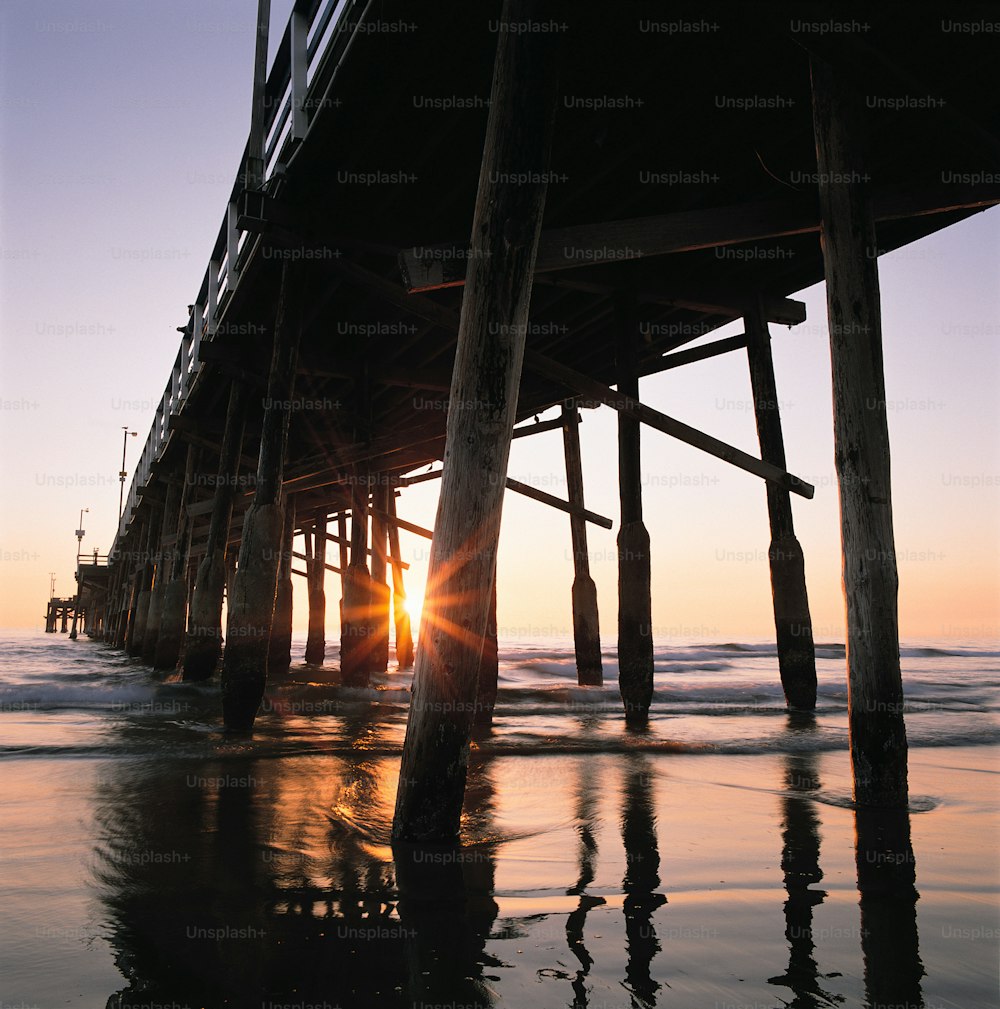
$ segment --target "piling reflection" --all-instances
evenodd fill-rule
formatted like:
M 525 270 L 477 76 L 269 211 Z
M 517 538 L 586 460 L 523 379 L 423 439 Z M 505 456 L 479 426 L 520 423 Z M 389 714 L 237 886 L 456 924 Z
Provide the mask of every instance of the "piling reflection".
M 494 787 L 488 759 L 473 759 L 470 764 L 463 817 L 463 835 L 469 842 L 454 846 L 395 845 L 394 852 L 399 898 L 399 918 L 406 932 L 407 1006 L 456 1004 L 471 1009 L 489 1009 L 494 1003 L 493 993 L 483 976 L 483 966 L 500 966 L 500 962 L 484 952 L 499 910 L 493 896 L 496 865 L 494 845 L 495 833 L 493 817 Z
M 864 977 L 867 1009 L 887 1009 L 904 1005 L 908 1009 L 921 1009 L 924 1005 L 921 982 L 924 972 L 920 957 L 916 913 L 917 892 L 915 865 L 911 842 L 909 812 L 905 810 L 859 808 L 855 810 L 856 854 Z
M 652 919 L 655 911 L 667 902 L 667 898 L 657 891 L 660 885 L 656 819 L 653 791 L 654 774 L 650 760 L 642 754 L 632 752 L 628 757 L 624 784 L 622 822 L 622 836 L 626 858 L 626 870 L 623 880 L 627 962 L 624 984 L 636 1006 L 649 1007 L 656 1005 L 656 996 L 662 985 L 651 976 L 652 959 L 662 949 Z
M 492 1002 L 482 977 L 485 945 L 498 911 L 493 899 L 494 855 L 488 843 L 456 850 L 454 858 L 413 858 L 397 865 L 387 844 L 397 761 L 366 752 L 383 746 L 375 717 L 362 712 L 341 727 L 354 746 L 349 759 L 318 755 L 276 759 L 256 755 L 252 746 L 222 746 L 210 760 L 161 758 L 110 765 L 96 785 L 97 844 L 91 874 L 118 966 L 128 983 L 106 1003 L 116 1009 L 165 1004 L 202 1006 L 282 1004 L 407 1006 L 446 1001 L 486 1007 Z M 487 764 L 472 767 L 466 812 L 469 837 L 491 838 L 493 785 Z
M 813 797 L 821 786 L 818 769 L 818 756 L 814 750 L 807 749 L 799 753 L 788 753 L 785 758 L 785 792 L 782 801 L 782 850 L 781 863 L 786 899 L 784 903 L 785 935 L 789 950 L 789 961 L 786 973 L 769 979 L 769 983 L 790 988 L 794 996 L 787 1005 L 796 1009 L 813 1009 L 818 1006 L 828 1006 L 843 1001 L 842 997 L 826 990 L 820 985 L 821 973 L 816 962 L 813 923 L 814 910 L 827 896 L 826 890 L 813 888 L 824 879 L 820 864 L 820 823 Z M 789 731 L 806 736 L 816 733 L 815 715 L 810 712 L 789 713 Z
M 594 962 L 585 944 L 584 932 L 588 911 L 607 902 L 604 898 L 586 893 L 586 888 L 594 881 L 597 852 L 596 832 L 597 791 L 592 761 L 584 760 L 577 763 L 578 772 L 575 793 L 576 805 L 575 812 L 577 823 L 576 830 L 579 838 L 578 859 L 578 877 L 575 885 L 567 890 L 567 895 L 579 895 L 578 907 L 568 914 L 566 925 L 567 946 L 581 965 L 571 982 L 574 1006 L 583 1009 L 588 1005 L 588 993 L 586 979 Z

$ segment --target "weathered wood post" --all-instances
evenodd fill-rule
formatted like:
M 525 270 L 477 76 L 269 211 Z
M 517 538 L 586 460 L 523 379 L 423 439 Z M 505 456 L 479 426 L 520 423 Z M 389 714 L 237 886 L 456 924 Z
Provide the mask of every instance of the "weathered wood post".
M 643 521 L 640 445 L 640 421 L 629 414 L 618 412 L 619 478 L 621 525 L 617 540 L 619 585 L 618 640 L 619 686 L 628 723 L 641 724 L 646 722 L 653 692 L 653 639 L 652 635 L 650 538 Z M 636 342 L 639 336 L 634 297 L 620 294 L 616 299 L 616 362 L 618 391 L 638 400 L 639 390 Z
M 452 842 L 458 837 L 483 639 L 486 631 L 511 438 L 524 352 L 534 264 L 545 201 L 548 163 L 557 92 L 555 40 L 552 33 L 500 33 L 472 233 L 471 250 L 450 392 L 444 465 L 414 679 L 392 835 L 396 842 Z M 511 22 L 527 21 L 540 8 L 529 0 L 506 0 L 502 14 Z
M 325 590 L 327 529 L 327 517 L 324 513 L 315 519 L 311 529 L 305 531 L 307 584 L 309 614 L 308 633 L 304 659 L 307 664 L 322 665 L 325 657 L 325 626 L 326 604 Z
M 374 633 L 371 658 L 373 671 L 385 672 L 388 667 L 390 610 L 390 592 L 387 582 L 387 525 L 386 520 L 388 501 L 393 492 L 384 475 L 380 474 L 373 490 L 371 573 L 372 581 L 371 616 Z
M 790 494 L 787 489 L 769 481 L 766 490 L 771 539 L 768 552 L 780 677 L 788 707 L 810 711 L 815 708 L 817 687 L 814 645 L 801 546 L 795 535 Z M 779 407 L 767 321 L 761 302 L 756 309 L 745 317 L 748 358 L 755 417 L 762 460 L 786 470 L 786 463 Z
M 75 596 L 72 621 L 69 636 L 70 640 L 78 640 L 78 626 L 82 603 L 84 582 L 84 578 L 80 570 L 79 557 L 76 576 L 77 578 L 77 590 Z
M 170 570 L 177 533 L 184 478 L 173 476 L 169 481 L 156 551 L 155 566 L 143 640 L 142 657 L 147 664 L 153 664 L 159 631 L 164 598 L 170 578 Z
M 127 597 L 123 597 L 125 608 L 122 612 L 122 622 L 119 631 L 122 646 L 128 654 L 134 656 L 142 654 L 142 640 L 145 635 L 146 615 L 149 609 L 149 591 L 152 584 L 152 547 L 154 531 L 158 526 L 158 512 L 154 509 L 149 512 L 142 526 L 142 535 L 135 540 L 136 551 L 127 576 L 131 584 Z
M 123 539 L 115 555 L 115 566 L 117 570 L 116 590 L 111 599 L 110 620 L 107 628 L 106 639 L 114 648 L 124 649 L 130 612 L 134 602 L 134 572 L 138 566 L 136 558 L 137 548 L 141 550 L 146 522 L 146 518 L 139 518 Z
M 136 541 L 139 548 L 136 559 L 130 610 L 125 614 L 125 644 L 128 655 L 141 656 L 143 648 L 154 570 L 153 555 L 156 532 L 159 526 L 160 513 L 154 508 L 145 522 L 142 540 Z
M 497 588 L 496 568 L 494 568 L 489 607 L 487 613 L 487 623 L 483 639 L 477 678 L 478 685 L 474 716 L 474 724 L 481 728 L 491 726 L 498 693 L 499 658 L 498 653 Z
M 341 671 L 343 684 L 354 687 L 366 687 L 369 682 L 373 629 L 371 617 L 372 581 L 367 564 L 368 524 L 368 505 L 370 482 L 368 470 L 355 466 L 351 487 L 351 517 L 350 560 L 343 576 L 343 594 L 341 632 Z
M 574 580 L 572 588 L 572 608 L 575 652 L 579 685 L 601 685 L 603 681 L 598 608 L 596 584 L 590 574 L 586 522 L 582 514 L 571 514 L 570 521 L 574 568 Z M 567 478 L 568 501 L 572 505 L 582 509 L 584 505 L 583 474 L 579 430 L 580 416 L 576 406 L 565 403 L 562 408 L 564 450 Z
M 263 418 L 254 498 L 244 518 L 237 570 L 227 608 L 227 627 L 222 670 L 223 715 L 226 732 L 250 732 L 266 686 L 267 660 L 279 565 L 283 544 L 284 519 L 281 489 L 300 334 L 299 286 L 287 261 L 283 262 L 266 399 Z
M 395 649 L 398 668 L 402 670 L 412 668 L 414 657 L 412 635 L 411 618 L 406 606 L 406 596 L 403 577 L 402 559 L 400 553 L 399 531 L 395 521 L 396 514 L 395 491 L 388 495 L 387 505 L 389 514 L 387 531 L 392 574 L 392 601 L 395 630 Z
M 347 520 L 345 512 L 341 511 L 337 514 L 337 532 L 339 552 L 339 560 L 341 591 L 341 598 L 339 602 L 339 622 L 341 633 L 341 648 L 343 640 L 344 609 L 347 590 L 346 586 L 347 574 L 350 559 Z
M 291 577 L 296 516 L 295 498 L 288 496 L 284 505 L 284 523 L 282 537 L 282 549 L 277 574 L 274 606 L 268 646 L 267 675 L 286 675 L 291 664 L 292 625 L 293 621 L 293 590 Z
M 114 547 L 108 554 L 109 576 L 108 587 L 103 608 L 103 614 L 100 624 L 100 636 L 105 642 L 113 645 L 114 635 L 114 628 L 118 615 L 118 608 L 122 584 L 123 567 L 120 562 L 119 553 Z
M 167 563 L 169 579 L 163 597 L 159 630 L 153 660 L 153 668 L 160 670 L 172 669 L 177 665 L 184 639 L 187 613 L 188 582 L 187 575 L 191 520 L 187 514 L 187 505 L 191 489 L 197 479 L 197 466 L 199 451 L 194 445 L 188 445 L 184 486 L 181 494 L 175 543 L 168 555 Z
M 183 679 L 187 681 L 203 681 L 213 676 L 222 652 L 222 610 L 226 579 L 226 548 L 239 476 L 240 456 L 243 440 L 246 412 L 246 391 L 242 382 L 233 379 L 230 389 L 225 423 L 220 451 L 216 484 L 204 558 L 198 568 L 191 608 L 191 617 L 183 662 Z
M 832 360 L 835 457 L 840 499 L 844 590 L 846 602 L 849 726 L 856 803 L 900 808 L 907 805 L 907 749 L 899 655 L 897 603 L 898 585 L 891 508 L 890 459 L 883 366 L 878 263 L 867 251 L 877 246 L 862 149 L 863 98 L 851 92 L 842 72 L 814 57 L 811 66 L 821 228 Z

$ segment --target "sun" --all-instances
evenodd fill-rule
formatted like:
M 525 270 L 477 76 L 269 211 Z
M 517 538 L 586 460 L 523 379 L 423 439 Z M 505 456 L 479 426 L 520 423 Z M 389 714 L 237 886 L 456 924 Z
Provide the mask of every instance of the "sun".
M 405 610 L 412 620 L 416 620 L 420 617 L 423 605 L 423 596 L 418 594 L 406 596 L 404 607 Z

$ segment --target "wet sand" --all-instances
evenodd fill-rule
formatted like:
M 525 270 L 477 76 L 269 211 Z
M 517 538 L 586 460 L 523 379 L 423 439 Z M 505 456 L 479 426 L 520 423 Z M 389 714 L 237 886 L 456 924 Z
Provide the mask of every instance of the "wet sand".
M 178 758 L 51 759 L 28 756 L 5 760 L 2 784 L 5 930 L 0 953 L 3 1004 L 33 1006 L 390 1006 L 691 1007 L 726 1009 L 825 1005 L 975 1009 L 997 1005 L 997 749 L 986 747 L 912 749 L 910 763 L 914 810 L 907 818 L 856 814 L 849 806 L 849 758 L 845 751 L 740 756 L 651 753 L 475 757 L 462 848 L 391 852 L 387 842 L 399 758 L 367 754 L 361 726 L 351 757 L 318 754 L 265 759 L 235 750 L 213 760 Z

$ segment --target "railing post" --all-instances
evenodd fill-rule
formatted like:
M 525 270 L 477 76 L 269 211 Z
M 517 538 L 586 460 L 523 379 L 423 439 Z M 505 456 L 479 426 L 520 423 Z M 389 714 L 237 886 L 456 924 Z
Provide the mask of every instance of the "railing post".
M 192 357 L 193 335 L 185 331 L 182 337 L 180 356 L 180 385 L 179 387 L 180 399 L 182 402 L 186 397 L 190 382 L 189 367 L 188 367 Z
M 203 333 L 203 322 L 204 306 L 201 301 L 196 301 L 193 307 L 192 317 L 191 374 L 192 380 L 198 373 L 200 369 L 199 354 Z
M 235 289 L 239 280 L 239 272 L 237 263 L 239 252 L 239 239 L 240 231 L 237 224 L 238 212 L 238 206 L 236 202 L 229 202 L 227 210 L 226 237 L 227 259 L 227 288 L 231 294 Z
M 217 327 L 218 299 L 219 285 L 219 274 L 221 267 L 221 262 L 214 258 L 210 262 L 208 276 L 208 301 L 207 334 L 211 336 L 215 334 Z
M 294 9 L 290 21 L 290 100 L 291 104 L 289 137 L 293 141 L 299 141 L 304 138 L 308 127 L 308 117 L 306 112 L 305 101 L 308 87 L 307 80 L 308 59 L 307 46 L 308 22 L 304 14 Z

